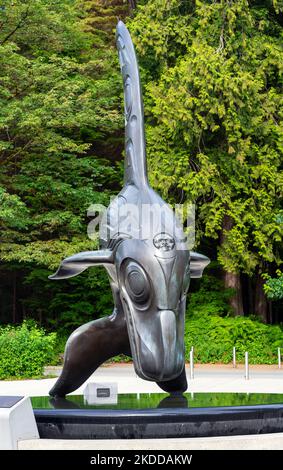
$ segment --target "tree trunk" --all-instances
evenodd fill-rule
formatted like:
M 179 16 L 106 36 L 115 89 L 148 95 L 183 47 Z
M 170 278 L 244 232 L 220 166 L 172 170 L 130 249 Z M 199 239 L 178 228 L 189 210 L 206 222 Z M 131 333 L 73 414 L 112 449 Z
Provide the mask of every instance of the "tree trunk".
M 256 274 L 255 281 L 255 294 L 254 309 L 254 313 L 260 317 L 264 323 L 268 323 L 268 303 L 263 289 L 264 281 L 261 276 L 261 272 L 260 271 Z
M 40 308 L 38 309 L 39 319 L 39 325 L 42 326 L 42 309 Z
M 24 304 L 22 306 L 22 319 L 25 320 L 26 318 L 26 308 Z
M 244 315 L 243 301 L 241 280 L 240 273 L 233 273 L 224 271 L 224 276 L 223 276 L 225 288 L 231 288 L 235 289 L 235 293 L 229 301 L 230 305 L 234 312 L 236 316 Z M 223 220 L 222 229 L 222 233 L 220 239 L 220 243 L 222 246 L 225 241 L 225 232 L 230 230 L 233 226 L 233 222 L 230 216 L 225 215 Z
M 252 281 L 252 279 L 249 275 L 248 280 L 248 314 L 253 314 L 254 298 L 254 291 Z
M 17 283 L 16 274 L 14 271 L 13 276 L 13 294 L 12 311 L 12 319 L 13 323 L 16 323 L 17 317 L 16 319 L 17 307 Z
M 137 5 L 137 1 L 135 0 L 129 0 L 129 5 L 131 10 L 134 10 L 135 9 Z
M 231 307 L 233 310 L 235 315 L 237 316 L 244 315 L 243 305 L 242 288 L 241 283 L 240 274 L 236 273 L 230 273 L 225 271 L 224 274 L 224 282 L 225 288 L 231 288 L 235 289 L 235 293 L 236 294 L 231 297 L 229 302 Z
M 273 324 L 273 314 L 272 305 L 272 301 L 269 300 L 268 303 L 268 307 L 269 319 L 269 323 L 272 324 Z

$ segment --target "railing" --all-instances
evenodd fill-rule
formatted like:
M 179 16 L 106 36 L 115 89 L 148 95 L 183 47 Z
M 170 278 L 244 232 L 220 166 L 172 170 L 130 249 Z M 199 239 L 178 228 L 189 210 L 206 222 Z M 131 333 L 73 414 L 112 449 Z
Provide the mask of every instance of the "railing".
M 194 379 L 194 348 L 192 345 L 190 352 L 190 380 Z M 244 376 L 247 381 L 250 377 L 249 372 L 249 354 L 247 350 L 245 353 L 245 374 Z M 233 368 L 237 368 L 236 357 L 236 348 L 234 345 L 232 352 L 232 358 Z M 278 355 L 278 369 L 281 369 L 281 349 L 279 346 L 277 351 Z

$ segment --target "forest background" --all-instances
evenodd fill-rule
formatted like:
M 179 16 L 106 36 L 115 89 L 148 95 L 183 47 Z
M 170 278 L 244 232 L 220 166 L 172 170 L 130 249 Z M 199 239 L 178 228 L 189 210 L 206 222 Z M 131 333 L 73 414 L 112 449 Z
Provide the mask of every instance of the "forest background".
M 50 348 L 62 353 L 66 338 L 75 328 L 86 322 L 111 313 L 113 305 L 108 279 L 103 268 L 90 269 L 75 279 L 52 283 L 48 278 L 63 258 L 79 251 L 98 248 L 98 239 L 90 240 L 87 235 L 88 209 L 94 203 L 108 204 L 111 196 L 121 189 L 123 177 L 124 142 L 123 92 L 115 42 L 115 24 L 121 18 L 130 30 L 138 55 L 144 98 L 148 167 L 151 185 L 170 203 L 196 203 L 196 249 L 210 257 L 212 261 L 202 280 L 192 280 L 188 301 L 186 328 L 187 353 L 194 344 L 197 360 L 203 362 L 230 361 L 232 346 L 237 345 L 240 359 L 249 347 L 252 362 L 275 362 L 278 347 L 283 347 L 283 285 L 282 262 L 283 209 L 282 200 L 283 101 L 282 88 L 283 56 L 282 2 L 278 0 L 108 0 L 2 0 L 0 7 L 0 322 L 0 349 L 6 348 L 12 333 L 23 346 L 33 330 L 43 337 L 41 326 L 51 335 Z

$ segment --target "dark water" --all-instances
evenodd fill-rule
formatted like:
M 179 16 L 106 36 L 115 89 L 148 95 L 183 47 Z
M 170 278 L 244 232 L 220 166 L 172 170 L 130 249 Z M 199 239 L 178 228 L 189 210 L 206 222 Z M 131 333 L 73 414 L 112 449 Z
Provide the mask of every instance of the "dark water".
M 42 409 L 74 409 L 78 408 L 85 409 L 138 409 L 161 408 L 183 408 L 214 407 L 237 406 L 263 405 L 272 404 L 283 404 L 283 394 L 231 393 L 186 393 L 182 395 L 171 396 L 165 393 L 144 393 L 140 394 L 119 394 L 117 398 L 117 404 L 100 404 L 90 405 L 86 400 L 83 395 L 70 395 L 63 399 L 55 399 L 48 396 L 35 397 L 31 397 L 32 404 L 33 408 Z

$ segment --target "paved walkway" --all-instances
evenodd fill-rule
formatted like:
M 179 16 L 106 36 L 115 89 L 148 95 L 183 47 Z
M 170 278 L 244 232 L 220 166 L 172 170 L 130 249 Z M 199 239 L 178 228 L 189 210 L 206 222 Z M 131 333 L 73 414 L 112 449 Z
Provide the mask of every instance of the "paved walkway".
M 245 381 L 244 374 L 244 368 L 241 364 L 235 369 L 230 365 L 196 365 L 195 370 L 194 379 L 189 381 L 189 367 L 187 367 L 187 375 L 189 384 L 188 388 L 188 392 L 232 392 L 255 393 L 283 393 L 283 369 L 278 369 L 275 365 L 269 366 L 250 366 L 250 379 Z M 136 376 L 132 364 L 101 366 L 88 380 L 98 382 L 116 382 L 118 385 L 118 393 L 146 393 L 161 392 L 160 388 L 154 383 L 142 380 Z M 55 378 L 50 379 L 46 378 L 41 380 L 0 381 L 0 395 L 16 394 L 34 396 L 48 395 L 48 391 L 50 390 L 57 379 Z M 82 394 L 85 384 L 77 390 L 72 394 Z M 57 368 L 52 370 L 53 374 L 57 373 L 61 370 Z
M 155 450 L 186 450 L 190 451 L 195 450 L 283 450 L 283 433 L 277 433 L 275 434 L 236 436 L 215 437 L 205 438 L 191 438 L 167 439 L 119 440 L 53 440 L 43 439 L 28 441 L 21 441 L 19 444 L 19 450 L 97 450 L 106 450 L 110 451 L 119 450 L 142 450 L 146 451 Z
M 107 441 L 101 440 L 47 440 L 43 439 L 30 441 L 22 441 L 18 444 L 20 449 L 66 449 L 117 450 L 130 449 L 157 450 L 236 449 L 278 449 L 283 450 L 283 433 L 261 435 L 215 437 L 205 438 L 138 440 L 111 440 Z M 244 368 L 241 364 L 235 369 L 230 365 L 195 365 L 195 378 L 189 381 L 188 392 L 231 392 L 254 393 L 283 393 L 283 369 L 278 369 L 275 365 L 269 366 L 250 366 L 250 380 L 244 380 Z M 88 381 L 103 382 L 118 382 L 118 393 L 146 393 L 161 392 L 158 386 L 154 383 L 141 380 L 137 377 L 131 364 L 118 364 L 100 367 Z M 25 395 L 34 396 L 47 395 L 57 378 L 48 378 L 40 380 L 7 381 L 0 381 L 0 395 Z M 83 393 L 84 385 L 72 394 L 78 394 Z M 51 370 L 53 374 L 61 372 L 59 368 Z M 187 371 L 188 379 L 190 372 L 188 366 Z

